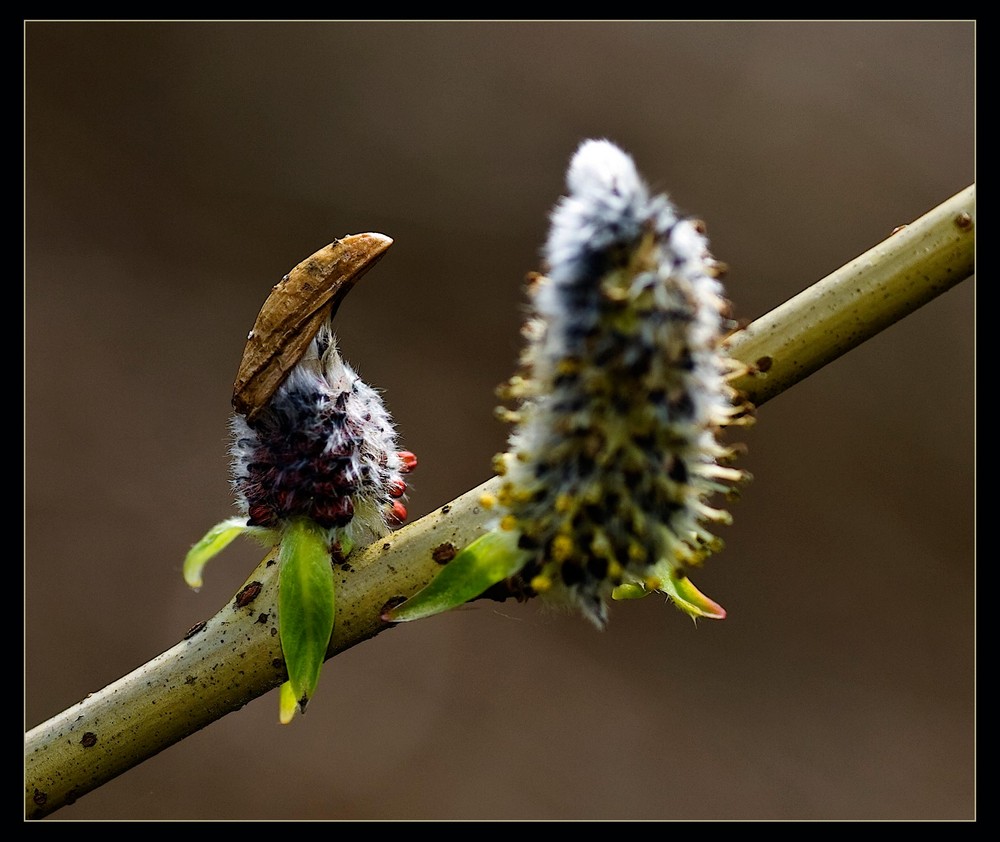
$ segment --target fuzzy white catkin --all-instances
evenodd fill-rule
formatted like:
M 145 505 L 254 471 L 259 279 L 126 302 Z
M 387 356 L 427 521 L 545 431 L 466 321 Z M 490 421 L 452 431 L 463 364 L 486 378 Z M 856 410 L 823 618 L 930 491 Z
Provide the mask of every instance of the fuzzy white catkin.
M 706 502 L 742 474 L 718 463 L 732 455 L 717 439 L 718 431 L 746 411 L 726 381 L 736 365 L 719 348 L 727 325 L 719 265 L 709 253 L 703 223 L 681 216 L 665 195 L 652 196 L 630 157 L 608 140 L 585 141 L 573 158 L 567 174 L 568 194 L 555 207 L 544 253 L 547 273 L 534 281 L 522 368 L 500 394 L 519 402 L 507 453 L 496 463 L 504 478 L 498 501 L 506 513 L 501 525 L 520 532 L 520 547 L 532 554 L 520 576 L 534 589 L 564 594 L 599 626 L 605 625 L 610 591 L 624 581 L 643 581 L 665 560 L 676 570 L 718 544 L 705 523 L 729 518 Z

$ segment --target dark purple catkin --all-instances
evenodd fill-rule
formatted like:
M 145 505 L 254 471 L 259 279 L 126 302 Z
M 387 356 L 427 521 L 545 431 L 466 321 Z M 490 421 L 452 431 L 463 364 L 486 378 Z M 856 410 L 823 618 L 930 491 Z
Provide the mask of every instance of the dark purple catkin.
M 329 323 L 320 329 L 309 349 L 252 424 L 239 414 L 232 418 L 232 476 L 237 505 L 249 525 L 275 529 L 293 517 L 308 517 L 346 546 L 365 544 L 381 536 L 406 514 L 398 499 L 406 489 L 402 474 L 409 469 L 410 454 L 398 451 L 394 426 L 378 392 L 363 382 L 341 356 Z

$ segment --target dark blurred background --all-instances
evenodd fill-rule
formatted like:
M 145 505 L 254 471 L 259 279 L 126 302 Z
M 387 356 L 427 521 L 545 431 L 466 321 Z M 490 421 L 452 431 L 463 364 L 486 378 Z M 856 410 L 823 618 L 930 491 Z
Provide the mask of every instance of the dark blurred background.
M 245 337 L 273 282 L 333 237 L 373 229 L 393 236 L 396 245 L 344 304 L 337 319 L 344 353 L 386 396 L 406 446 L 420 455 L 409 507 L 417 518 L 484 480 L 507 432 L 493 417 L 493 388 L 511 372 L 520 346 L 523 277 L 537 262 L 568 159 L 584 137 L 610 137 L 632 153 L 648 180 L 705 220 L 739 318 L 758 317 L 974 181 L 974 23 L 26 23 L 25 530 L 25 727 L 32 727 L 163 651 L 228 600 L 260 558 L 260 548 L 240 541 L 212 564 L 201 594 L 183 585 L 179 566 L 190 544 L 231 511 L 227 451 L 228 400 Z M 969 280 L 761 409 L 743 465 L 755 475 L 724 534 L 728 545 L 695 580 L 730 611 L 726 621 L 693 623 L 657 598 L 614 606 L 608 631 L 534 605 L 483 603 L 382 635 L 329 662 L 309 714 L 281 728 L 272 692 L 53 815 L 58 819 L 966 819 L 974 817 L 974 283 Z

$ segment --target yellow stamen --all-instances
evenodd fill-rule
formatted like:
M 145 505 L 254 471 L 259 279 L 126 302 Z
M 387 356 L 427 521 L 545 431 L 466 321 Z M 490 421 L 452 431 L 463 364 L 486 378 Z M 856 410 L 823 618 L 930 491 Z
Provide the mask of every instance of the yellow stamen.
M 530 584 L 529 582 L 531 588 L 538 593 L 543 593 L 551 589 L 552 585 L 552 581 L 550 577 L 540 574 L 531 579 Z
M 551 546 L 551 556 L 553 560 L 560 563 L 572 556 L 575 548 L 572 538 L 566 535 L 557 535 L 553 540 Z
M 580 360 L 572 357 L 561 358 L 556 367 L 556 375 L 572 375 L 577 373 L 580 371 L 581 365 Z
M 517 518 L 513 515 L 506 515 L 500 522 L 500 528 L 505 531 L 511 531 L 517 528 L 518 523 Z

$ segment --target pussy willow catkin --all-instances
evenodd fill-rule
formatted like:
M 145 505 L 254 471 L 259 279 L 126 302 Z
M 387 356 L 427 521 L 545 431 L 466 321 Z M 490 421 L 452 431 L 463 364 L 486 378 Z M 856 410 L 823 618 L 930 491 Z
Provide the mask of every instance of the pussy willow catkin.
M 352 545 L 368 543 L 405 519 L 406 512 L 399 500 L 407 488 L 402 474 L 415 464 L 413 455 L 397 449 L 395 428 L 379 394 L 360 379 L 340 355 L 330 323 L 323 325 L 300 361 L 251 425 L 242 415 L 233 415 L 232 473 L 238 508 L 247 517 L 249 526 L 276 528 L 293 517 L 306 517 Z
M 395 427 L 378 392 L 363 382 L 339 354 L 332 326 L 337 291 L 318 288 L 317 283 L 347 284 L 357 277 L 391 241 L 381 235 L 356 235 L 330 245 L 299 266 L 274 287 L 249 338 L 250 362 L 245 354 L 234 392 L 238 414 L 232 418 L 232 481 L 240 516 L 219 523 L 188 551 L 183 568 L 184 579 L 193 587 L 200 587 L 204 565 L 241 533 L 278 547 L 278 632 L 288 678 L 279 693 L 279 719 L 285 724 L 312 699 L 335 624 L 336 587 L 330 561 L 343 561 L 353 548 L 373 541 L 406 518 L 404 474 L 417 465 L 413 453 L 397 450 Z M 373 240 L 380 249 L 373 258 L 362 250 L 357 261 L 344 246 Z M 292 364 L 284 380 L 276 379 L 272 359 Z M 299 335 L 288 335 L 287 324 L 300 326 Z M 254 341 L 257 325 L 262 326 L 263 335 Z
M 725 356 L 720 344 L 728 328 L 727 305 L 720 282 L 721 266 L 709 253 L 703 223 L 682 216 L 664 195 L 651 195 L 630 157 L 609 141 L 586 141 L 573 157 L 567 176 L 568 194 L 556 205 L 544 254 L 547 272 L 534 278 L 530 288 L 532 313 L 524 331 L 527 341 L 520 371 L 501 390 L 501 397 L 519 403 L 507 416 L 516 425 L 495 468 L 504 476 L 498 500 L 502 513 L 501 528 L 520 532 L 518 546 L 531 556 L 519 575 L 534 591 L 565 594 L 599 627 L 606 623 L 606 602 L 615 585 L 639 580 L 654 590 L 665 563 L 674 574 L 721 544 L 706 525 L 728 521 L 729 515 L 707 501 L 743 477 L 742 472 L 723 464 L 733 453 L 717 439 L 720 429 L 745 417 L 748 410 L 726 381 L 741 366 Z

